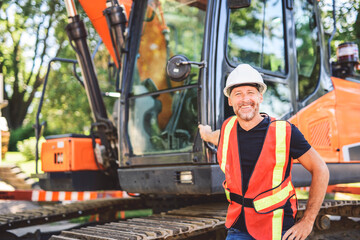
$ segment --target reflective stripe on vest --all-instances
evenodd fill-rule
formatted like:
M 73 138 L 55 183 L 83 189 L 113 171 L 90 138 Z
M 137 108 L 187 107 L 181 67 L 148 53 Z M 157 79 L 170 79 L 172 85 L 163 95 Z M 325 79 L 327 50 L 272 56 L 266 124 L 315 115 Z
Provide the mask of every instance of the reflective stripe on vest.
M 227 184 L 225 180 L 223 183 L 223 189 L 224 187 L 226 197 L 229 202 L 231 202 L 230 195 L 230 193 L 227 188 Z
M 274 209 L 268 209 L 270 208 L 277 204 L 282 202 L 286 200 L 291 196 L 293 195 L 293 191 L 294 189 L 290 181 L 287 181 L 287 183 L 286 187 L 278 191 L 277 193 L 261 198 L 258 200 L 255 198 L 253 202 L 256 212 L 261 213 L 265 213 L 270 211 Z M 273 190 L 273 191 L 279 188 L 281 188 L 281 186 L 279 186 L 279 187 Z
M 284 167 L 286 159 L 286 122 L 284 121 L 276 121 L 276 163 L 275 167 L 273 171 L 273 178 L 272 187 L 274 188 L 281 184 L 284 174 L 285 176 Z
M 281 184 L 282 179 L 285 174 L 283 169 L 285 164 L 286 158 L 286 121 L 277 121 L 276 124 L 276 165 L 273 171 L 273 182 L 272 184 L 273 188 Z M 282 229 L 282 225 L 284 210 L 282 209 L 278 209 L 273 212 L 272 225 L 272 239 L 281 239 Z M 275 199 L 277 198 L 273 196 L 283 197 L 287 198 L 286 197 L 290 194 L 285 190 L 281 190 L 280 192 L 273 194 L 275 195 L 270 196 L 269 203 L 276 204 L 276 200 L 282 201 L 279 199 Z M 255 201 L 254 204 L 255 207 Z M 261 201 L 260 204 L 261 207 Z M 285 189 L 288 187 L 284 188 Z
M 225 174 L 225 168 L 227 160 L 227 155 L 229 143 L 230 135 L 231 130 L 236 120 L 236 116 L 233 116 L 229 121 L 225 127 L 224 134 L 224 140 L 223 144 L 222 155 L 221 169 Z
M 272 225 L 272 240 L 281 240 L 282 234 L 282 223 L 284 211 L 283 209 L 278 209 L 273 212 Z

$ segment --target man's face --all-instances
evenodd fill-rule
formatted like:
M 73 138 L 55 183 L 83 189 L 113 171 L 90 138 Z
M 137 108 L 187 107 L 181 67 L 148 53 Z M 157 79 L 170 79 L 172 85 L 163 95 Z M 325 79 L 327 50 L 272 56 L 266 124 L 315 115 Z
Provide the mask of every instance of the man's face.
M 235 114 L 241 119 L 245 121 L 250 121 L 258 114 L 259 110 L 259 105 L 262 101 L 263 99 L 262 94 L 258 91 L 256 87 L 250 86 L 239 86 L 234 88 L 231 92 L 230 96 L 228 99 L 229 102 L 229 106 L 232 106 Z

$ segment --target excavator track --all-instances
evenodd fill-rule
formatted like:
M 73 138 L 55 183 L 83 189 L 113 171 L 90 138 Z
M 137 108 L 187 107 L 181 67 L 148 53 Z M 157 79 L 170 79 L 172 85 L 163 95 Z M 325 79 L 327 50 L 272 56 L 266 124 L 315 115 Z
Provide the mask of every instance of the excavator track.
M 225 234 L 225 230 L 224 226 L 227 208 L 227 204 L 224 202 L 222 203 L 214 203 L 210 204 L 194 205 L 143 218 L 136 218 L 125 221 L 112 222 L 107 224 L 81 228 L 68 231 L 63 231 L 60 235 L 51 237 L 50 240 L 73 240 L 77 239 L 98 240 L 108 240 L 119 239 L 130 240 L 165 239 L 197 239 L 202 235 L 212 233 L 212 239 L 222 239 L 213 236 Z M 330 229 L 330 223 L 328 218 L 323 217 L 330 214 L 346 217 L 359 217 L 360 205 L 360 201 L 346 201 L 326 200 L 323 204 L 315 225 L 316 231 L 310 239 L 319 239 L 316 237 L 322 234 L 317 232 L 320 230 Z M 306 207 L 306 201 L 299 201 L 299 212 L 298 217 L 301 217 Z M 359 232 L 354 234 L 360 234 Z
M 218 235 L 223 236 L 226 232 L 224 226 L 228 202 L 223 201 L 209 204 L 194 205 L 172 210 L 147 217 L 116 221 L 94 226 L 89 226 L 77 229 L 62 231 L 60 235 L 55 235 L 49 238 L 53 240 L 86 239 L 92 240 L 133 239 L 200 239 L 199 236 L 203 236 L 207 234 L 214 236 Z M 42 224 L 67 219 L 98 213 L 114 213 L 114 211 L 150 208 L 144 204 L 144 200 L 140 198 L 122 198 L 120 199 L 102 199 L 71 203 L 72 204 L 58 204 L 37 209 L 25 211 L 15 214 L 8 214 L 0 216 L 0 231 L 12 229 L 26 226 Z M 321 234 L 334 234 L 328 229 L 332 229 L 328 215 L 334 215 L 344 217 L 360 218 L 360 201 L 349 201 L 325 200 L 322 206 L 315 224 L 315 231 L 316 236 L 321 236 Z M 300 200 L 298 206 L 299 211 L 297 217 L 300 219 L 306 207 L 306 201 Z M 354 223 L 359 229 L 357 233 L 360 238 L 360 227 L 360 223 Z M 221 237 L 212 239 L 223 239 Z M 315 237 L 313 239 L 319 239 Z
M 347 217 L 360 217 L 360 200 L 325 200 L 322 205 L 318 215 L 333 215 Z M 306 201 L 304 200 L 299 200 L 298 212 L 298 216 L 296 217 L 300 218 L 306 208 Z
M 143 201 L 139 198 L 113 198 L 109 199 L 100 199 L 76 202 L 68 204 L 58 204 L 41 207 L 12 214 L 4 214 L 0 215 L 0 231 L 2 231 L 24 227 L 54 222 L 67 219 L 71 219 L 92 214 L 113 212 L 120 210 L 131 210 L 145 208 Z
M 126 221 L 113 222 L 102 225 L 98 225 L 94 227 L 87 227 L 79 229 L 75 229 L 70 231 L 62 231 L 61 235 L 57 236 L 51 236 L 51 240 L 77 239 L 106 240 L 118 239 L 125 240 L 156 239 L 184 239 L 201 235 L 210 231 L 215 231 L 219 229 L 224 229 L 224 226 L 226 215 L 227 204 L 221 203 L 223 204 L 217 204 L 195 205 L 174 210 L 168 211 L 167 213 L 157 214 L 148 217 L 129 219 Z

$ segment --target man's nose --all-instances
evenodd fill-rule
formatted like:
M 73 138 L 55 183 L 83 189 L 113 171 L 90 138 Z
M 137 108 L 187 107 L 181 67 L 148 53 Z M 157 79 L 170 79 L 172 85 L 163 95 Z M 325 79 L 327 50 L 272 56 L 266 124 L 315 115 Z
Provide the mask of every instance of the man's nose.
M 241 100 L 244 101 L 248 101 L 249 99 L 249 95 L 245 94 L 244 93 L 241 97 Z

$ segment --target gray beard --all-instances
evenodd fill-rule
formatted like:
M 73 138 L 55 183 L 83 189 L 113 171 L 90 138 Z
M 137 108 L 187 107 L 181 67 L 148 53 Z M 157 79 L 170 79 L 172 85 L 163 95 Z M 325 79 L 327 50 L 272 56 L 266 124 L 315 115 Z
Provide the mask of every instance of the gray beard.
M 255 116 L 255 111 L 245 114 L 239 113 L 239 110 L 237 116 L 241 118 L 240 119 L 244 120 L 245 121 L 251 121 Z
M 252 120 L 258 112 L 259 106 L 259 104 L 251 104 L 251 106 L 255 106 L 254 109 L 254 111 L 250 112 L 245 114 L 240 112 L 240 109 L 238 110 L 236 115 L 241 119 L 248 122 Z

